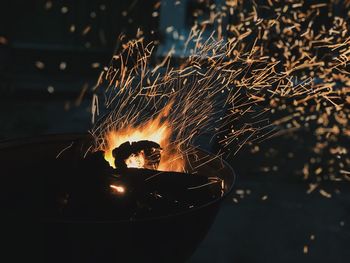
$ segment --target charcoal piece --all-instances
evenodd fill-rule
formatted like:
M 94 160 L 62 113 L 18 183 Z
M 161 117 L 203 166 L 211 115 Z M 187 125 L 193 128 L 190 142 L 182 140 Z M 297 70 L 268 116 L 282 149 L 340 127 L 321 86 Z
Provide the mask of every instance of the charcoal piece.
M 126 169 L 127 165 L 125 161 L 132 155 L 138 155 L 142 153 L 144 158 L 144 168 L 156 170 L 159 165 L 161 157 L 161 151 L 162 149 L 159 144 L 152 141 L 142 140 L 143 141 L 131 142 L 126 142 L 122 144 L 118 147 L 114 149 L 112 153 L 115 160 L 115 166 L 119 169 Z

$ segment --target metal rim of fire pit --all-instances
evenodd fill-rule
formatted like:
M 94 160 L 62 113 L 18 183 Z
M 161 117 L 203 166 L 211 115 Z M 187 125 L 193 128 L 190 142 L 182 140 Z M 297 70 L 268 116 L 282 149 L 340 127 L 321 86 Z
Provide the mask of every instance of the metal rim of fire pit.
M 163 220 L 168 218 L 172 218 L 189 214 L 197 212 L 197 210 L 200 210 L 224 199 L 232 192 L 236 179 L 236 175 L 232 167 L 224 160 L 204 149 L 198 148 L 198 150 L 210 156 L 216 157 L 213 159 L 219 159 L 223 166 L 229 170 L 232 176 L 232 182 L 227 190 L 223 194 L 223 195 L 209 202 L 202 205 L 198 206 L 179 212 L 162 216 L 142 218 L 143 219 L 125 220 L 78 220 L 50 219 L 49 221 L 53 223 L 88 223 L 93 221 L 95 224 L 122 223 L 131 223 L 144 222 L 158 220 Z M 32 137 L 23 137 L 16 139 L 13 138 L 1 141 L 0 142 L 0 151 L 9 148 L 19 147 L 25 145 L 29 145 L 46 142 L 53 141 L 59 141 L 60 139 L 67 138 L 61 141 L 72 141 L 79 140 L 86 141 L 92 135 L 84 133 L 69 133 L 65 134 L 64 133 L 60 134 L 46 134 L 39 137 L 36 136 Z

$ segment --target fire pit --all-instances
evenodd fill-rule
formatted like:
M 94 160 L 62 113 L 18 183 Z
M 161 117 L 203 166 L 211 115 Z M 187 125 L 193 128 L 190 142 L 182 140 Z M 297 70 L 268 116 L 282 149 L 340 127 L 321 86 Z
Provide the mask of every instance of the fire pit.
M 2 181 L 4 186 L 2 206 L 5 210 L 5 217 L 10 220 L 29 217 L 40 222 L 44 229 L 44 239 L 42 244 L 38 244 L 45 252 L 45 262 L 183 262 L 190 257 L 211 226 L 219 207 L 220 201 L 231 191 L 234 180 L 234 174 L 231 168 L 221 159 L 199 150 L 189 156 L 187 161 L 197 168 L 195 174 L 189 174 L 170 172 L 163 172 L 147 169 L 125 168 L 117 172 L 113 169 L 97 154 L 83 155 L 92 141 L 88 135 L 57 135 L 6 142 L 0 143 L 0 155 L 3 168 Z

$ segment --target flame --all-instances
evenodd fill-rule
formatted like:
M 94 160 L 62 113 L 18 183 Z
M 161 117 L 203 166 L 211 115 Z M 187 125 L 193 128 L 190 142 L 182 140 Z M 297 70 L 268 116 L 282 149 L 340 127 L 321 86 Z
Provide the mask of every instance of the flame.
M 125 193 L 125 188 L 123 186 L 115 185 L 110 185 L 110 186 L 116 193 L 123 194 Z
M 105 158 L 113 168 L 114 166 L 114 158 L 112 154 L 113 149 L 120 146 L 123 142 L 134 142 L 143 140 L 147 140 L 155 142 L 159 144 L 163 150 L 162 151 L 160 163 L 157 170 L 166 171 L 177 171 L 179 172 L 184 171 L 185 163 L 184 159 L 179 149 L 175 144 L 170 141 L 173 133 L 170 122 L 166 118 L 168 115 L 171 108 L 172 104 L 168 104 L 157 116 L 157 117 L 139 125 L 131 125 L 121 129 L 109 131 L 105 136 L 106 141 Z M 142 150 L 140 153 L 131 155 L 125 162 L 130 169 L 132 167 L 137 168 L 144 168 L 145 160 Z

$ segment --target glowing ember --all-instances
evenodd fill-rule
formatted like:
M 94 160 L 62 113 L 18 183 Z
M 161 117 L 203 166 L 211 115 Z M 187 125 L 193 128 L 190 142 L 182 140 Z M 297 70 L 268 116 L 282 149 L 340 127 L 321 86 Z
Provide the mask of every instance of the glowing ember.
M 114 191 L 120 194 L 126 193 L 125 192 L 125 188 L 122 186 L 114 185 L 110 185 L 110 186 L 113 190 Z

